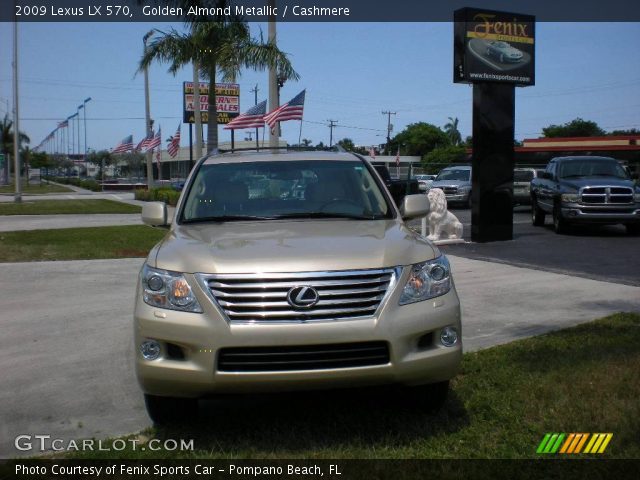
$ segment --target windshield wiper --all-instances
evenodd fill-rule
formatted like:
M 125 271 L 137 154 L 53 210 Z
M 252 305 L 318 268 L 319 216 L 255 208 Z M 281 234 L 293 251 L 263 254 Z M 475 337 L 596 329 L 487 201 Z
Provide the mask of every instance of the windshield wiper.
M 376 220 L 384 218 L 383 216 L 369 215 L 358 215 L 335 212 L 297 212 L 293 213 L 275 215 L 269 218 L 276 219 L 281 219 L 326 218 L 340 218 L 358 220 Z
M 273 217 L 267 216 L 261 216 L 239 215 L 223 215 L 219 216 L 215 216 L 199 217 L 188 219 L 183 219 L 183 223 L 192 223 L 215 222 L 240 221 L 263 220 L 268 220 L 273 219 Z

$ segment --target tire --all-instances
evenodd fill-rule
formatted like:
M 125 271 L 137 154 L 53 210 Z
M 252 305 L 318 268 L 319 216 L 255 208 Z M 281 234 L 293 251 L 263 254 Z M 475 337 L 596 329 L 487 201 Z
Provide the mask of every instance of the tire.
M 628 235 L 630 235 L 635 236 L 640 235 L 640 223 L 628 223 L 630 224 L 625 224 L 626 231 Z
M 546 215 L 544 211 L 540 209 L 534 197 L 531 204 L 532 212 L 532 226 L 543 226 L 545 222 L 545 217 Z
M 560 206 L 556 205 L 553 211 L 553 221 L 554 229 L 555 233 L 560 234 L 566 233 L 568 229 L 568 224 L 566 220 L 562 216 Z
M 409 391 L 407 397 L 407 401 L 411 407 L 431 413 L 441 410 L 446 402 L 449 390 L 449 381 L 446 381 L 437 383 L 412 387 L 409 387 Z
M 165 397 L 146 394 L 144 396 L 146 408 L 148 415 L 155 425 L 164 425 L 178 422 L 191 420 L 197 416 L 198 408 L 198 399 L 185 398 Z

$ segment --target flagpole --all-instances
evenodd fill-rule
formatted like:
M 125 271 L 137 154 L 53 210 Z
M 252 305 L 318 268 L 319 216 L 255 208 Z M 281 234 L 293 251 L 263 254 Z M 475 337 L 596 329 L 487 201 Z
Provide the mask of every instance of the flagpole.
M 302 118 L 300 121 L 299 138 L 298 142 L 298 146 L 300 146 L 301 141 L 302 125 Z

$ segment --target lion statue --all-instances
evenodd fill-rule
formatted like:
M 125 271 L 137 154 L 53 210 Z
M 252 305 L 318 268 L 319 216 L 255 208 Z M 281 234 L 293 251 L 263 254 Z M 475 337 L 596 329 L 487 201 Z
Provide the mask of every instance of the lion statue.
M 456 216 L 447 210 L 447 202 L 446 197 L 442 189 L 436 188 L 431 188 L 428 193 L 428 198 L 430 206 L 430 210 L 427 219 L 429 227 L 429 234 L 427 238 L 430 240 L 449 239 L 455 239 L 462 238 L 463 230 L 463 226 Z

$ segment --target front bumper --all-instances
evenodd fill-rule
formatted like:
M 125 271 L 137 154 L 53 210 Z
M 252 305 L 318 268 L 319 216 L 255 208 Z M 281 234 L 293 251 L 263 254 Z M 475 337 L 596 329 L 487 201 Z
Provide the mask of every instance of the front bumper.
M 640 204 L 628 206 L 623 205 L 617 206 L 612 204 L 600 206 L 586 205 L 578 203 L 563 203 L 561 207 L 562 215 L 566 220 L 572 223 L 597 223 L 604 224 L 631 223 L 640 222 Z
M 445 196 L 447 200 L 447 202 L 453 203 L 462 202 L 468 202 L 469 192 L 463 192 L 465 193 L 449 194 L 445 194 Z
M 244 393 L 248 392 L 306 390 L 389 384 L 419 385 L 449 380 L 457 373 L 462 357 L 460 304 L 454 285 L 449 293 L 438 298 L 403 306 L 398 306 L 398 300 L 409 273 L 407 268 L 375 318 L 307 323 L 270 324 L 266 323 L 244 324 L 229 323 L 209 297 L 192 278 L 188 278 L 205 313 L 198 314 L 159 309 L 145 304 L 138 293 L 134 317 L 137 377 L 143 391 L 152 395 L 186 397 L 203 397 L 218 393 Z M 217 367 L 218 352 L 223 347 L 254 347 L 331 345 L 369 341 L 386 341 L 389 347 L 389 362 L 381 365 L 313 370 L 242 372 L 219 371 Z M 154 339 L 160 342 L 162 352 L 158 360 L 146 361 L 137 348 L 144 339 Z M 459 334 L 458 343 L 452 347 L 444 347 L 440 342 L 440 331 L 447 326 L 456 326 Z M 180 348 L 184 358 L 171 358 L 169 345 Z

